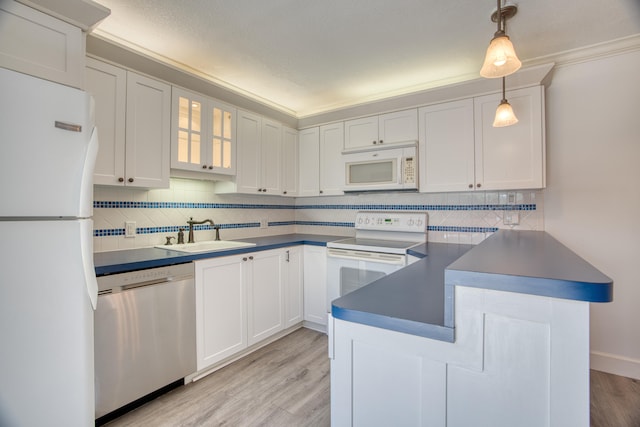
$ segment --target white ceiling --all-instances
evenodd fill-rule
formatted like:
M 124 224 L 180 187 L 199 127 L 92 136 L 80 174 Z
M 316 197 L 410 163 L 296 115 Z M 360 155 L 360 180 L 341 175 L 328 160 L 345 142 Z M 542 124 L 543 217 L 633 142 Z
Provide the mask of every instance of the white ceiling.
M 386 97 L 477 78 L 486 48 L 496 29 L 489 17 L 497 6 L 493 0 L 159 0 L 96 0 L 111 10 L 111 15 L 98 26 L 94 33 L 235 90 L 299 118 Z M 519 0 L 517 15 L 508 21 L 507 30 L 523 62 L 569 50 L 640 33 L 640 0 Z

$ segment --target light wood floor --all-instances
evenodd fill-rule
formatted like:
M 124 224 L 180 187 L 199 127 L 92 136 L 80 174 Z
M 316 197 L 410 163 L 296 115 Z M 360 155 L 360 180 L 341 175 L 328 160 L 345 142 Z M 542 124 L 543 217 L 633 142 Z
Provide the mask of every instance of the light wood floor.
M 219 370 L 200 380 L 176 389 L 105 425 L 109 427 L 126 426 L 228 426 L 232 427 L 251 426 L 276 426 L 281 427 L 330 426 L 330 392 L 329 365 L 326 334 L 303 328 Z
M 172 391 L 145 405 L 109 423 L 107 427 L 132 426 L 230 426 L 234 427 L 273 426 L 281 427 L 330 426 L 330 404 L 329 365 L 326 335 L 303 328 L 198 381 Z M 640 381 L 596 371 L 591 371 L 591 427 L 640 427 Z

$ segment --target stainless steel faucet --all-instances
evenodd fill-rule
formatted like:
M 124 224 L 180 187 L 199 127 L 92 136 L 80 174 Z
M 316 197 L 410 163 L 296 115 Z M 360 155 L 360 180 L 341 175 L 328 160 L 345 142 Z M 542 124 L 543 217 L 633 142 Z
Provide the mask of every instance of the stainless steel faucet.
M 194 232 L 193 225 L 198 225 L 206 223 L 208 223 L 212 226 L 215 226 L 214 221 L 210 219 L 206 219 L 202 221 L 194 221 L 192 217 L 190 217 L 190 220 L 186 222 L 189 226 L 188 237 L 188 242 L 186 243 L 195 243 L 194 238 Z

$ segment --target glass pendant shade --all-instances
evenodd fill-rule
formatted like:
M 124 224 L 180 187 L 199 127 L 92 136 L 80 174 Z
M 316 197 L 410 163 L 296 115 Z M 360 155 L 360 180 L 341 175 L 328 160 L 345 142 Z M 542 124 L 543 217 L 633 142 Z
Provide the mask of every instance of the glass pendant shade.
M 503 33 L 496 33 L 496 35 L 491 41 L 486 53 L 485 60 L 480 72 L 481 76 L 487 78 L 497 78 L 509 75 L 517 71 L 522 65 L 515 52 L 515 50 L 508 36 Z
M 493 127 L 503 127 L 512 125 L 517 123 L 518 121 L 511 106 L 506 99 L 503 99 L 497 108 L 495 118 L 493 123 Z

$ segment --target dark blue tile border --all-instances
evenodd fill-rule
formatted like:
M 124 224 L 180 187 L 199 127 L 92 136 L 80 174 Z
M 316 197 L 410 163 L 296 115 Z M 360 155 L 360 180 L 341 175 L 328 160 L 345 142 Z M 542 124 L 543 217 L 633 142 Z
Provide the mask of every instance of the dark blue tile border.
M 320 204 L 298 205 L 252 204 L 206 203 L 172 202 L 94 201 L 93 208 L 98 209 L 127 209 L 131 208 L 140 209 L 260 209 L 301 210 L 313 209 L 324 210 L 375 210 L 398 211 L 478 211 L 505 210 L 534 211 L 538 208 L 536 204 L 478 204 L 438 205 L 416 204 Z

